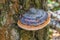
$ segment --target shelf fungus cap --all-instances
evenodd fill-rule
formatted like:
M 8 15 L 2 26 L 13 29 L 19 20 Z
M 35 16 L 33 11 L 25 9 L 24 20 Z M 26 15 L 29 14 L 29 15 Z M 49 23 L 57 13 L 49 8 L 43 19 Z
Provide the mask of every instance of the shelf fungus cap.
M 45 27 L 50 23 L 51 18 L 50 18 L 50 14 L 48 14 L 47 12 L 48 16 L 46 16 L 46 14 L 43 14 L 43 12 L 41 13 L 41 12 L 39 12 L 39 10 L 37 12 L 36 9 L 33 8 L 32 10 L 30 9 L 31 12 L 34 12 L 35 11 L 35 13 L 33 13 L 34 15 L 32 15 L 32 13 L 30 14 L 29 12 L 28 15 L 32 15 L 32 17 L 28 16 L 27 15 L 21 18 L 21 20 L 18 20 L 18 22 L 17 23 L 19 27 L 26 30 L 30 30 L 30 31 L 37 30 L 41 29 Z M 38 18 L 36 22 L 36 18 Z M 27 19 L 27 20 L 24 20 Z M 33 11 L 33 10 L 35 10 Z M 40 13 L 40 14 L 39 14 Z M 43 15 L 42 14 L 43 14 Z M 40 15 L 40 16 L 39 16 Z M 42 15 L 42 16 L 41 15 Z M 35 17 L 34 17 L 35 16 Z M 45 17 L 46 16 L 46 17 Z

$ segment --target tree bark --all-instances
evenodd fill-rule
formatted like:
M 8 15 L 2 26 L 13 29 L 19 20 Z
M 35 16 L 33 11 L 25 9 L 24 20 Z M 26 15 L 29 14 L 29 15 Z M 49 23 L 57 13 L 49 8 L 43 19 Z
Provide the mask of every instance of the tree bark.
M 1 5 L 5 5 L 1 7 L 3 7 L 1 11 L 0 22 L 0 40 L 49 40 L 48 34 L 49 30 L 49 27 L 47 26 L 44 28 L 36 31 L 32 31 L 24 30 L 18 27 L 17 23 L 18 17 L 19 16 L 15 13 L 19 13 L 19 11 L 20 5 L 19 7 L 20 3 L 19 5 L 19 0 L 12 0 L 10 1 L 8 0 L 9 1 L 5 0 L 3 2 L 5 3 Z M 45 3 L 47 0 L 42 1 L 43 0 L 38 0 L 41 1 L 41 5 L 42 5 L 41 8 L 44 8 L 42 9 L 46 10 L 46 4 Z M 28 8 L 27 7 L 27 6 L 24 7 L 24 5 L 22 6 L 26 9 L 22 9 L 24 10 L 30 8 L 29 7 L 29 3 L 28 5 Z M 40 7 L 36 4 L 38 8 Z M 22 0 L 20 0 L 20 1 L 21 1 Z M 22 4 L 21 3 L 21 5 L 22 5 Z M 17 19 L 17 20 L 16 21 L 16 19 Z M 1 0 L 1 1 L 2 1 L 2 0 Z

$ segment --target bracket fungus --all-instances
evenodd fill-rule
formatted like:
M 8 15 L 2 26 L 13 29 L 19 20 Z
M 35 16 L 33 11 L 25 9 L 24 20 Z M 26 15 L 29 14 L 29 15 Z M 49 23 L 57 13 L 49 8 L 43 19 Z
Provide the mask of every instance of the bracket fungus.
M 30 8 L 29 11 L 25 12 L 26 13 L 22 15 L 24 16 L 18 20 L 18 23 L 17 23 L 20 28 L 27 30 L 32 30 L 30 31 L 37 30 L 44 28 L 48 23 L 49 25 L 50 19 L 50 15 L 46 12 L 45 11 L 40 9 Z

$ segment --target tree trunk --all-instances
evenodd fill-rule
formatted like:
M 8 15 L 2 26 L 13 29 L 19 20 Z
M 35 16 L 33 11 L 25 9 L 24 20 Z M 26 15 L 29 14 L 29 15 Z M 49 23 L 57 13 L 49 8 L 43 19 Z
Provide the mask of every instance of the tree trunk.
M 17 20 L 18 20 L 19 13 L 21 12 L 21 10 L 25 11 L 25 10 L 28 10 L 30 6 L 30 4 L 27 5 L 27 4 L 23 4 L 23 1 L 20 0 L 1 0 L 2 1 L 2 3 L 0 2 L 0 3 L 2 7 L 0 7 L 0 40 L 49 40 L 48 33 L 49 32 L 49 27 L 47 26 L 44 28 L 36 31 L 28 31 L 28 30 L 24 30 L 18 27 L 18 25 L 17 25 Z M 47 2 L 47 0 L 44 0 L 44 1 L 43 0 L 39 0 L 39 3 L 36 3 L 36 5 L 35 6 L 36 8 L 41 8 L 45 10 L 48 10 L 46 9 L 46 2 Z M 24 5 L 22 6 L 24 8 L 20 9 L 21 8 L 21 5 Z M 26 0 L 28 2 L 28 0 Z M 40 4 L 42 4 L 40 5 Z M 32 0 L 33 1 L 33 0 Z M 34 3 L 33 3 L 34 4 Z M 37 4 L 38 4 L 38 5 Z M 19 5 L 20 5 L 20 6 Z M 37 6 L 36 5 L 37 5 Z M 19 11 L 20 11 L 20 12 Z

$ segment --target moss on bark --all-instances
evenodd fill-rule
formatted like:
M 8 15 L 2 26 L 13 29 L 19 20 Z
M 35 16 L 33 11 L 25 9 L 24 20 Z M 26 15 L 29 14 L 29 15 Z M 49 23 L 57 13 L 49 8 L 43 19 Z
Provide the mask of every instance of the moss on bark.
M 3 9 L 6 13 L 5 14 L 3 13 L 1 14 L 0 20 L 2 20 L 2 19 L 5 20 L 3 17 L 3 16 L 6 16 L 6 22 L 4 22 L 5 24 L 3 25 L 1 24 L 2 21 L 0 22 L 0 40 L 48 40 L 48 30 L 49 30 L 49 27 L 48 26 L 44 28 L 36 31 L 28 31 L 28 30 L 24 30 L 18 27 L 18 25 L 17 25 L 18 15 L 15 15 L 16 13 L 19 13 L 19 3 L 18 3 L 18 0 L 15 1 L 14 0 L 12 1 L 13 3 L 12 5 L 10 4 L 12 2 L 8 0 L 8 1 L 6 0 L 6 3 L 4 4 L 4 8 Z M 36 5 L 33 3 L 38 9 L 40 5 L 42 9 L 43 6 L 41 6 L 43 4 L 43 2 L 41 3 L 41 5 L 39 4 L 41 0 L 39 0 L 39 3 L 36 3 L 36 1 L 38 2 L 38 0 L 35 1 Z M 28 6 L 27 6 L 28 0 L 26 4 L 26 6 L 23 5 L 24 8 L 29 9 L 29 6 L 30 4 L 28 4 Z M 46 9 L 46 8 L 43 8 L 43 9 Z M 25 10 L 25 9 L 22 9 L 22 10 Z M 16 2 L 14 3 L 14 2 Z M 13 5 L 15 5 L 13 6 Z M 2 16 L 2 15 L 4 15 Z M 15 18 L 13 19 L 13 18 Z M 21 1 L 21 0 L 20 0 Z M 45 1 L 44 1 L 45 2 Z M 22 4 L 21 4 L 22 5 Z M 37 6 L 36 5 L 37 5 Z M 28 7 L 28 8 L 27 8 Z M 17 18 L 17 19 L 16 19 Z

